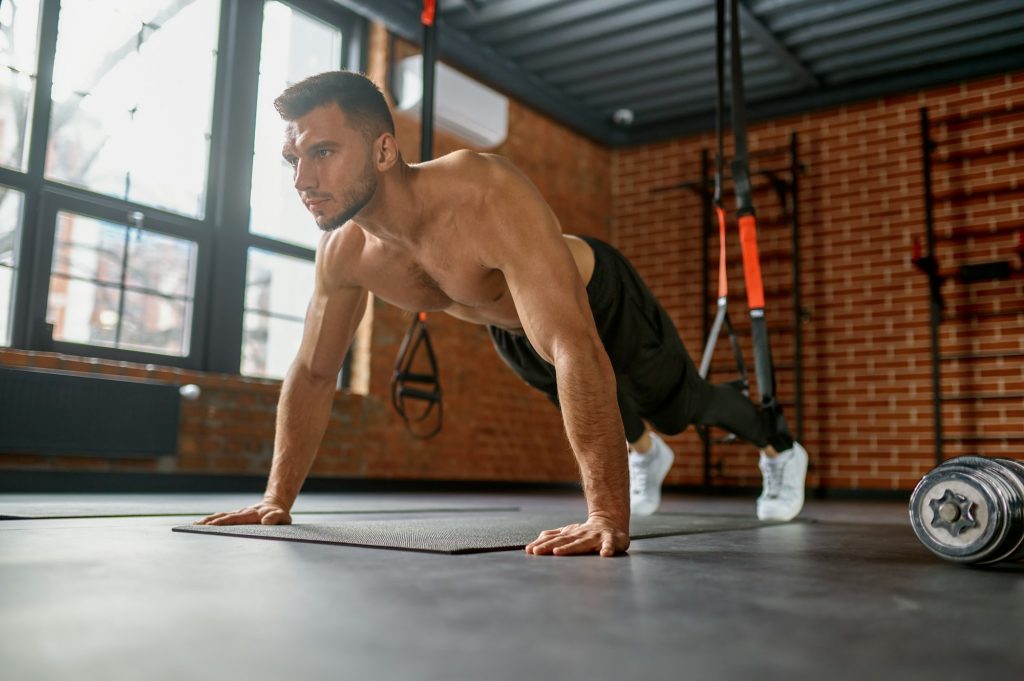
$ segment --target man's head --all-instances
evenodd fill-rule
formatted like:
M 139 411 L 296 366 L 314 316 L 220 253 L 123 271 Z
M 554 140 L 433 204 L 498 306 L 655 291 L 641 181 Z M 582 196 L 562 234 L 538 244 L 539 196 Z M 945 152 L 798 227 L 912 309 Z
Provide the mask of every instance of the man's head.
M 289 87 L 274 102 L 275 108 L 288 124 L 283 155 L 295 170 L 295 187 L 322 230 L 329 231 L 343 225 L 369 203 L 377 189 L 378 173 L 390 167 L 395 161 L 394 125 L 388 105 L 378 88 L 366 76 L 346 71 L 333 71 L 312 76 Z
M 314 75 L 290 86 L 274 100 L 274 107 L 285 121 L 293 122 L 305 116 L 317 107 L 332 103 L 336 104 L 346 116 L 350 124 L 361 132 L 369 144 L 385 133 L 395 134 L 394 123 L 386 100 L 375 84 L 363 75 L 347 71 L 332 71 Z

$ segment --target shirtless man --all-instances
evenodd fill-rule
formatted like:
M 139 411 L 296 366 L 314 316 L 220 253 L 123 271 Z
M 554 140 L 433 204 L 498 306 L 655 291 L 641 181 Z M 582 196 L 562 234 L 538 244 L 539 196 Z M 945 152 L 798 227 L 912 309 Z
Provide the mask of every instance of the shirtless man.
M 461 151 L 418 165 L 407 165 L 400 154 L 388 105 L 372 81 L 351 72 L 327 72 L 290 86 L 274 103 L 288 124 L 282 156 L 294 169 L 294 187 L 323 233 L 316 252 L 314 293 L 308 307 L 300 349 L 284 380 L 278 411 L 274 458 L 263 502 L 232 513 L 217 513 L 198 524 L 290 523 L 289 512 L 309 471 L 326 428 L 340 368 L 370 293 L 408 311 L 441 311 L 472 323 L 487 325 L 499 354 L 528 384 L 545 391 L 562 411 L 566 432 L 580 470 L 588 512 L 586 522 L 546 531 L 525 548 L 527 553 L 561 555 L 591 553 L 609 556 L 627 550 L 630 513 L 653 514 L 660 501 L 660 486 L 672 462 L 672 451 L 643 421 L 671 435 L 694 423 L 721 426 L 760 446 L 766 488 L 758 502 L 758 517 L 790 520 L 802 507 L 807 453 L 783 431 L 770 442 L 757 408 L 735 388 L 703 382 L 682 344 L 673 324 L 624 257 L 602 241 L 563 235 L 558 220 L 530 180 L 500 156 Z

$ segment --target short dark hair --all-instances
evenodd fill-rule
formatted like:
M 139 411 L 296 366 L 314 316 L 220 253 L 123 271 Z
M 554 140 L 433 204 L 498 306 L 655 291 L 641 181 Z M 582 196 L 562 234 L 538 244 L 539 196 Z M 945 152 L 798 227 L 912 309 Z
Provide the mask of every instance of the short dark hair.
M 393 119 L 385 98 L 376 85 L 365 75 L 348 71 L 330 71 L 311 76 L 288 87 L 274 101 L 275 108 L 284 120 L 293 121 L 307 114 L 317 107 L 334 102 L 360 131 L 371 141 L 386 132 L 394 135 L 395 131 Z

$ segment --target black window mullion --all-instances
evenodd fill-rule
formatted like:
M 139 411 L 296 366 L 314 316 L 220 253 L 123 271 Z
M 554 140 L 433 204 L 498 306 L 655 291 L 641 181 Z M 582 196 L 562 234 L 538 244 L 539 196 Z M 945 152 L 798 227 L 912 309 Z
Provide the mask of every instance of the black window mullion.
M 214 110 L 213 141 L 211 148 L 208 214 L 213 220 L 213 245 L 204 262 L 209 271 L 209 296 L 203 296 L 207 350 L 202 369 L 225 373 L 238 373 L 240 369 L 244 293 L 257 96 L 262 35 L 263 3 L 249 0 L 223 0 Z
M 41 221 L 43 174 L 48 140 L 52 85 L 59 21 L 59 0 L 43 0 L 41 7 L 39 52 L 36 68 L 37 75 L 32 117 L 29 128 L 29 152 L 21 230 L 20 251 L 18 257 L 19 266 L 16 279 L 12 334 L 12 346 L 27 349 L 37 348 L 45 319 L 50 254 L 48 244 L 52 247 L 52 239 L 39 238 L 45 227 Z

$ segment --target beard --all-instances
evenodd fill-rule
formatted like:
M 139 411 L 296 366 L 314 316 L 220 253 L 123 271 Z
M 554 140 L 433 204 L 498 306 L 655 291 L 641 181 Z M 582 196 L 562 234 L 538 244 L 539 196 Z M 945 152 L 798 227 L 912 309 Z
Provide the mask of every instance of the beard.
M 362 177 L 344 193 L 342 204 L 344 208 L 332 217 L 325 217 L 323 222 L 317 221 L 318 227 L 325 232 L 333 231 L 348 222 L 366 206 L 376 193 L 378 181 L 371 167 L 367 167 Z

